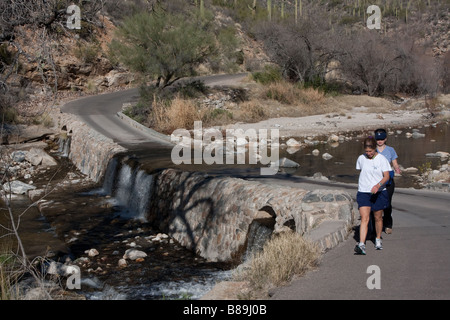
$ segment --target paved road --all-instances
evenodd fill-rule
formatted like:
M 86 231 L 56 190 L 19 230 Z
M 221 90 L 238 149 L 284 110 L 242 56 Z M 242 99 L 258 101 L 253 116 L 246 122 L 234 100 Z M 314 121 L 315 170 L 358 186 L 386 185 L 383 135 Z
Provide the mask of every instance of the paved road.
M 62 107 L 61 111 L 78 115 L 87 124 L 100 133 L 112 139 L 119 144 L 127 148 L 146 142 L 148 143 L 157 142 L 165 145 L 166 141 L 157 137 L 157 135 L 153 135 L 131 127 L 119 118 L 117 114 L 121 109 L 124 103 L 135 102 L 139 99 L 139 93 L 137 88 L 82 98 L 69 102 Z M 207 86 L 223 85 L 231 85 L 246 77 L 246 73 L 241 74 L 229 75 L 219 75 L 191 78 L 194 79 L 202 79 Z
M 271 298 L 276 299 L 407 299 L 450 299 L 450 194 L 421 190 L 397 189 L 394 198 L 394 234 L 383 236 L 384 251 L 377 251 L 368 243 L 367 256 L 357 256 L 352 253 L 355 243 L 352 237 L 337 247 L 325 254 L 320 268 L 285 287 L 277 289 Z M 152 144 L 156 143 L 154 137 L 130 127 L 118 118 L 116 114 L 121 108 L 123 103 L 135 101 L 139 98 L 137 88 L 125 91 L 84 98 L 66 104 L 61 111 L 77 114 L 85 122 L 96 130 L 126 147 Z M 368 290 L 366 282 L 371 275 L 367 273 L 367 267 L 375 265 L 380 268 L 381 289 Z M 205 82 L 210 85 L 231 83 L 246 76 L 242 75 L 208 77 Z M 329 183 L 307 183 L 301 179 L 294 181 L 277 180 L 278 183 L 301 184 L 302 188 L 330 188 Z M 356 186 L 341 184 L 333 186 L 343 188 L 352 193 L 356 193 Z
M 366 242 L 367 256 L 354 255 L 353 250 L 356 242 L 353 238 L 354 234 L 346 241 L 326 253 L 319 268 L 292 282 L 287 286 L 275 290 L 272 298 L 277 300 L 360 299 L 450 299 L 450 194 L 425 190 L 398 189 L 394 195 L 393 206 L 394 229 L 391 235 L 383 234 L 383 244 L 384 248 L 381 252 L 375 250 L 371 241 Z M 368 289 L 367 280 L 376 273 L 367 273 L 368 267 L 374 265 L 379 267 L 381 289 Z M 347 185 L 342 187 L 350 192 L 356 193 L 356 186 Z M 313 186 L 329 188 L 328 184 Z

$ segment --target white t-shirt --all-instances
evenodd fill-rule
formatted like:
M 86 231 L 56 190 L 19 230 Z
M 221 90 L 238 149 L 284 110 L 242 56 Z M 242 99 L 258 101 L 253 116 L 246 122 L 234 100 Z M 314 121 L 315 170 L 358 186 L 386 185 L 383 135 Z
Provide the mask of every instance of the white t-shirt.
M 366 192 L 370 193 L 372 188 L 377 184 L 383 179 L 383 172 L 390 171 L 391 169 L 390 165 L 387 159 L 382 154 L 378 153 L 375 157 L 371 159 L 367 158 L 365 154 L 360 155 L 357 160 L 356 167 L 357 170 L 361 170 L 359 177 L 358 187 L 358 191 L 362 192 Z M 378 191 L 381 191 L 385 189 L 385 186 L 383 188 Z

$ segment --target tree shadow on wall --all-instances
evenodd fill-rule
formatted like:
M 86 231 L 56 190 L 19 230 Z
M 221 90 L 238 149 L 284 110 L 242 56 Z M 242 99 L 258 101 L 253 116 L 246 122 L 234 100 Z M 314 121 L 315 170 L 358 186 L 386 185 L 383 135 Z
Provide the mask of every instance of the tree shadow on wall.
M 202 189 L 206 188 L 213 178 L 214 177 L 203 177 L 199 174 L 194 172 L 188 172 L 186 177 L 181 177 L 182 171 L 176 170 L 180 180 L 183 179 L 179 185 L 172 190 L 173 194 L 179 195 L 179 199 L 173 199 L 169 200 L 173 203 L 177 200 L 180 200 L 178 204 L 174 209 L 169 208 L 169 219 L 166 226 L 170 233 L 177 231 L 172 224 L 177 219 L 181 221 L 186 229 L 186 233 L 189 239 L 190 245 L 186 245 L 196 253 L 198 249 L 198 239 L 196 239 L 196 233 L 203 235 L 207 227 L 212 221 L 214 214 L 214 202 L 210 196 L 201 198 L 192 202 L 193 196 Z M 204 223 L 201 224 L 201 230 L 195 230 L 199 228 L 198 225 L 195 229 L 187 217 L 187 215 L 198 207 L 202 207 L 202 216 L 206 216 Z

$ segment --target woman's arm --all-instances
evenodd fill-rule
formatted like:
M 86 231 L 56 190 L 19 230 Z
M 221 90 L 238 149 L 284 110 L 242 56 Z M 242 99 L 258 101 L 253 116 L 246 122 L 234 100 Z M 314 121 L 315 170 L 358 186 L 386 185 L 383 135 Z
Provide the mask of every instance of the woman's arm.
M 374 194 L 378 192 L 385 183 L 389 181 L 390 177 L 389 175 L 389 171 L 384 171 L 383 173 L 383 177 L 379 183 L 372 187 L 371 192 Z
M 399 174 L 401 173 L 401 170 L 398 164 L 397 159 L 393 159 L 395 160 L 392 160 L 392 164 L 395 172 Z

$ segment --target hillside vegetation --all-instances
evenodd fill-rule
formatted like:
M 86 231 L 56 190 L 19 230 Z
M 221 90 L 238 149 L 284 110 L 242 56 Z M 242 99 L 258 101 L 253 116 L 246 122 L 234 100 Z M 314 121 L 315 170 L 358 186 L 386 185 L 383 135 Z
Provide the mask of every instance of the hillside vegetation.
M 238 121 L 256 121 L 268 117 L 284 115 L 302 115 L 330 110 L 324 98 L 344 94 L 360 94 L 378 97 L 399 96 L 427 97 L 429 101 L 450 90 L 449 17 L 450 0 L 332 0 L 328 1 L 296 0 L 138 0 L 130 1 L 108 0 L 76 1 L 54 0 L 43 1 L 7 0 L 0 3 L 0 111 L 5 122 L 42 123 L 49 106 L 62 96 L 96 93 L 130 86 L 142 86 L 141 102 L 127 110 L 129 115 L 149 126 L 168 132 L 173 129 L 169 115 L 182 112 L 190 119 L 203 119 L 211 124 Z M 229 73 L 248 71 L 252 75 L 245 92 L 217 92 L 197 82 L 175 87 L 171 84 L 179 78 L 208 73 Z M 69 29 L 67 9 L 73 3 L 81 9 L 81 29 Z M 374 14 L 366 9 L 371 5 L 378 5 L 381 15 L 380 29 L 369 29 L 367 20 Z M 226 99 L 224 107 L 205 103 L 205 99 L 213 100 Z M 180 122 L 189 128 L 189 120 Z

